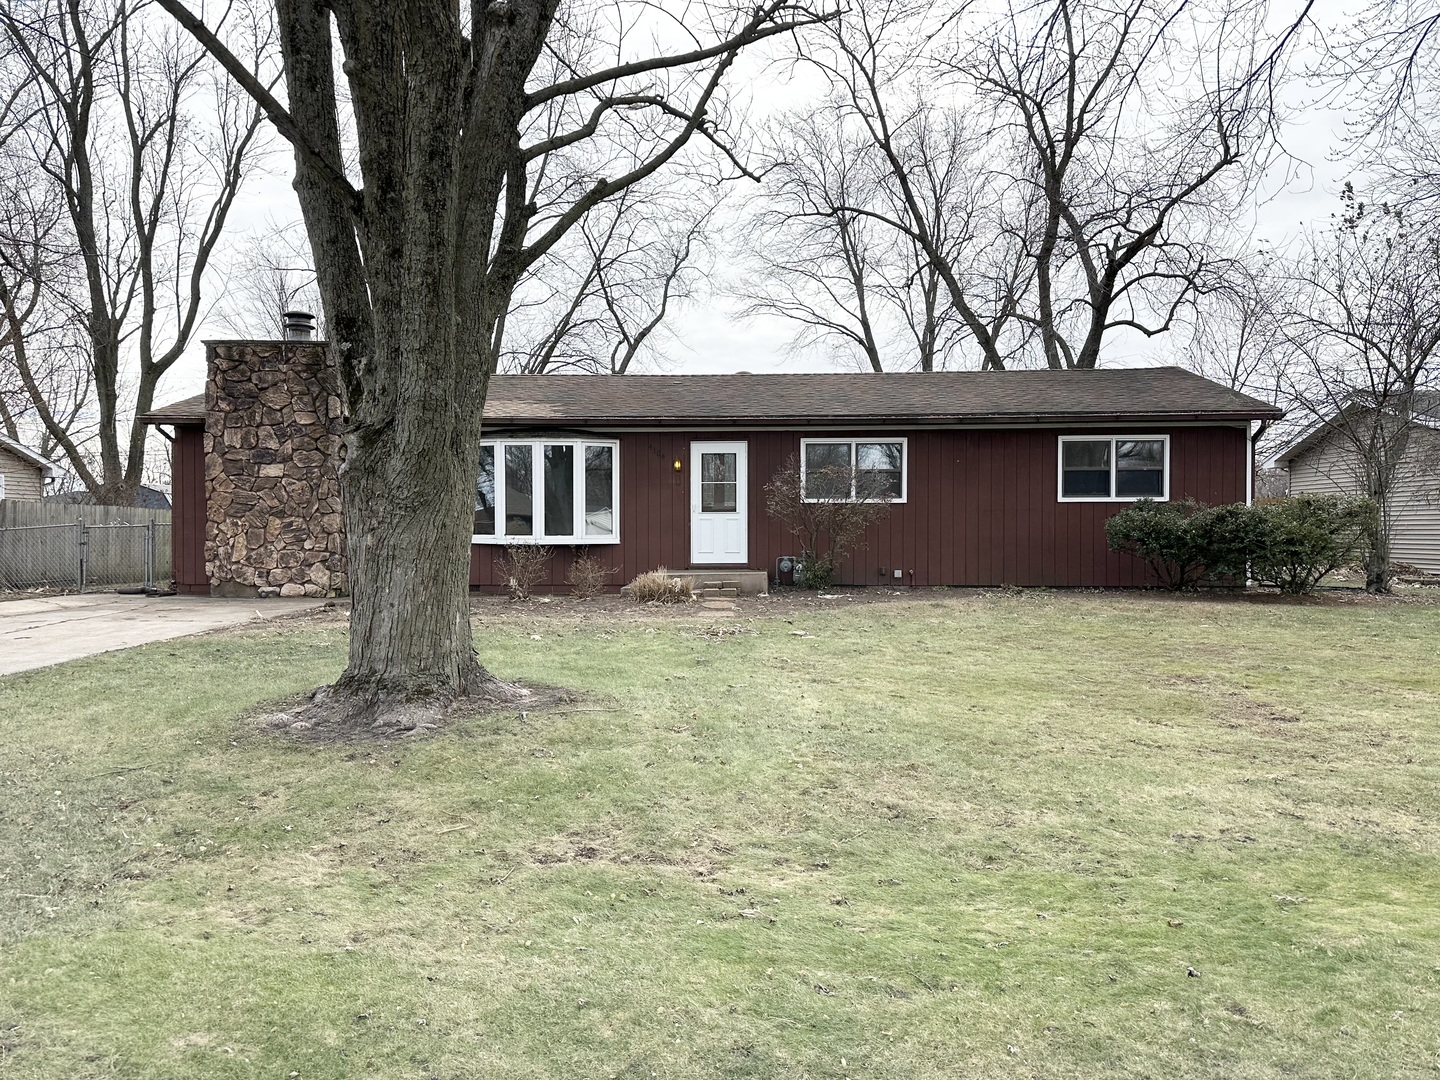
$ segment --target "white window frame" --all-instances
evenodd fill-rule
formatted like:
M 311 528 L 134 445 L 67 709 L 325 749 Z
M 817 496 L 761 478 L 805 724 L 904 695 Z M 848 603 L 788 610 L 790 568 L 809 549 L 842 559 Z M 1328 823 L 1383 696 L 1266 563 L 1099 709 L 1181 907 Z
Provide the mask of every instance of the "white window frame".
M 1072 503 L 1131 503 L 1147 499 L 1158 502 L 1168 502 L 1170 497 L 1171 462 L 1170 449 L 1170 436 L 1166 434 L 1120 434 L 1116 435 L 1061 435 L 1057 441 L 1057 498 L 1059 502 Z M 1118 452 L 1114 444 L 1122 441 L 1161 441 L 1164 447 L 1163 472 L 1163 493 L 1158 496 L 1115 496 L 1118 466 Z M 1075 442 L 1111 442 L 1109 496 L 1065 496 L 1064 491 L 1064 449 L 1066 444 Z
M 496 535 L 472 534 L 471 544 L 502 546 L 527 544 L 580 546 L 620 544 L 620 445 L 618 440 L 576 437 L 543 438 L 484 439 L 480 446 L 492 448 L 495 455 L 495 505 Z M 572 520 L 580 532 L 567 535 L 544 534 L 543 483 L 543 447 L 567 445 L 575 448 L 574 504 Z M 532 455 L 531 493 L 534 533 L 526 536 L 511 536 L 504 534 L 506 486 L 504 474 L 505 446 L 529 445 Z M 584 465 L 586 447 L 610 447 L 612 454 L 612 501 L 613 529 L 611 534 L 603 536 L 584 535 L 585 521 L 584 505 L 585 499 Z
M 802 501 L 806 503 L 837 502 L 849 502 L 855 500 L 854 483 L 855 464 L 858 444 L 900 443 L 902 449 L 901 468 L 901 489 L 899 497 L 884 500 L 890 504 L 902 504 L 908 501 L 908 438 L 901 436 L 874 436 L 847 438 L 802 438 L 800 454 L 801 484 Z M 805 497 L 806 483 L 806 448 L 811 444 L 824 445 L 849 445 L 852 471 L 852 487 L 849 499 L 822 499 Z

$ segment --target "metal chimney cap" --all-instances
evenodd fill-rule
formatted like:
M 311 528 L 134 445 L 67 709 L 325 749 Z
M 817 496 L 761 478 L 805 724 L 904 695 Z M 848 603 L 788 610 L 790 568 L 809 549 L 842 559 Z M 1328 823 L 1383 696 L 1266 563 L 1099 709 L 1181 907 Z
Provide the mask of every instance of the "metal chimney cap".
M 284 339 L 288 341 L 310 341 L 314 339 L 316 327 L 316 318 L 314 314 L 303 311 L 287 311 L 282 314 L 284 330 Z

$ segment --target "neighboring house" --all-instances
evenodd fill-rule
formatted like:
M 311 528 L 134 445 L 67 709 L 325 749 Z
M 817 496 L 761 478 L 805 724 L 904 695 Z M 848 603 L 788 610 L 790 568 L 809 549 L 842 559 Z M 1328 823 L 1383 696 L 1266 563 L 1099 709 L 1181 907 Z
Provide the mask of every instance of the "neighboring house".
M 37 500 L 44 496 L 45 488 L 55 475 L 56 467 L 37 452 L 10 438 L 0 434 L 0 499 Z
M 775 573 L 779 558 L 798 554 L 796 540 L 766 512 L 765 484 L 793 458 L 799 468 L 843 461 L 882 476 L 892 493 L 890 512 L 839 570 L 838 584 L 928 586 L 1132 586 L 1152 581 L 1144 562 L 1107 549 L 1105 519 L 1138 498 L 1193 499 L 1212 504 L 1249 501 L 1253 481 L 1252 422 L 1278 418 L 1280 410 L 1177 368 L 873 374 L 495 376 L 490 381 L 477 490 L 470 582 L 479 589 L 501 588 L 495 558 L 505 544 L 543 543 L 555 550 L 547 586 L 560 592 L 576 550 L 586 550 L 612 567 L 617 586 L 654 567 Z M 242 593 L 278 589 L 290 595 L 344 591 L 345 569 L 335 462 L 343 422 L 322 346 L 315 343 L 212 342 L 207 394 L 153 411 L 146 421 L 175 429 L 173 471 L 177 584 L 185 591 Z
M 134 508 L 144 509 L 165 510 L 172 509 L 169 496 L 164 489 L 141 484 L 138 488 L 132 504 Z M 76 505 L 96 505 L 95 497 L 82 490 L 52 497 L 54 501 Z
M 1440 574 L 1440 394 L 1416 394 L 1416 411 L 1394 490 L 1386 506 L 1391 532 L 1391 557 L 1394 562 L 1408 564 L 1432 574 Z M 1366 420 L 1348 414 L 1319 420 L 1300 431 L 1267 460 L 1264 467 L 1284 469 L 1288 476 L 1287 494 L 1363 494 L 1365 490 L 1363 462 L 1347 432 L 1366 432 Z

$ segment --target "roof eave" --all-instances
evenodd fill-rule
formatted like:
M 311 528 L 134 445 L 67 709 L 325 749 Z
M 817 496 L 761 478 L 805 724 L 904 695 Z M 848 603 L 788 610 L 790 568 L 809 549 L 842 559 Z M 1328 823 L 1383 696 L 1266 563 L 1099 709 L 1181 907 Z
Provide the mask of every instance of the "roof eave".
M 24 444 L 0 434 L 0 444 L 12 453 L 40 469 L 45 478 L 54 478 L 60 470 L 58 466 Z
M 676 417 L 598 416 L 514 416 L 486 418 L 484 424 L 490 427 L 539 427 L 547 425 L 582 426 L 715 427 L 834 427 L 838 425 L 911 426 L 953 425 L 979 426 L 1019 425 L 1051 427 L 1084 424 L 1124 425 L 1179 423 L 1229 423 L 1279 419 L 1284 415 L 1278 408 L 1237 412 L 1138 413 L 1094 414 L 992 414 L 959 416 L 952 414 L 922 415 L 854 415 L 814 417 L 774 416 L 724 417 L 706 416 Z
M 151 426 L 198 427 L 203 427 L 205 423 L 205 418 L 196 416 L 171 416 L 160 414 L 144 414 L 136 418 L 143 425 Z

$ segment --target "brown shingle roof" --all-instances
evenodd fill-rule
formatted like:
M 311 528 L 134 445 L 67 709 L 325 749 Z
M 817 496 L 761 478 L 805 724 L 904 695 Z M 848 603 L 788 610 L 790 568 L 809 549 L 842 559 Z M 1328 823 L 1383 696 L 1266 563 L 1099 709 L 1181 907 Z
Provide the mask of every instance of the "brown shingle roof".
M 1205 419 L 1241 420 L 1279 417 L 1280 410 L 1176 367 L 1082 371 L 784 374 L 747 375 L 495 376 L 484 411 L 487 422 L 506 424 L 664 424 L 711 423 L 996 422 L 1049 423 L 1113 418 L 1166 420 Z
M 199 424 L 205 421 L 205 398 L 203 393 L 155 409 L 139 416 L 141 422 L 147 424 Z
M 488 423 L 509 426 L 744 424 L 929 423 L 1035 423 L 1090 422 L 1117 419 L 1127 421 L 1242 420 L 1280 417 L 1280 410 L 1178 367 L 1079 371 L 773 374 L 753 375 L 496 375 L 491 381 L 484 417 Z M 157 409 L 142 419 L 152 423 L 203 422 L 203 395 Z

